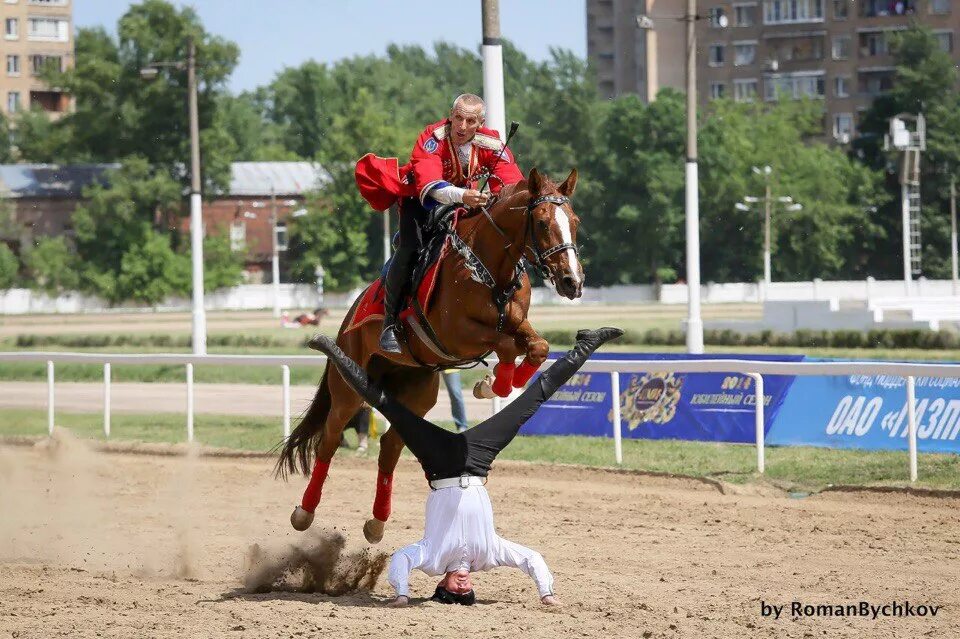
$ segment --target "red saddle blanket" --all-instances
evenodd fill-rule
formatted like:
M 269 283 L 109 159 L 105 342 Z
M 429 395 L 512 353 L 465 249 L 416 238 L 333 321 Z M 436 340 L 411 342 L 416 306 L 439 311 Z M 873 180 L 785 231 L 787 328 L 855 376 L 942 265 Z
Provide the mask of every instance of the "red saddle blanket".
M 381 278 L 378 278 L 365 289 L 357 306 L 350 323 L 344 332 L 350 331 L 370 321 L 382 321 L 385 311 L 384 301 L 385 289 L 381 284 Z M 447 239 L 436 260 L 429 268 L 418 286 L 416 297 L 424 313 L 428 312 L 432 296 L 434 292 L 439 272 L 439 268 L 448 251 L 449 245 L 449 239 Z M 403 321 L 414 312 L 411 301 L 399 315 L 399 321 Z

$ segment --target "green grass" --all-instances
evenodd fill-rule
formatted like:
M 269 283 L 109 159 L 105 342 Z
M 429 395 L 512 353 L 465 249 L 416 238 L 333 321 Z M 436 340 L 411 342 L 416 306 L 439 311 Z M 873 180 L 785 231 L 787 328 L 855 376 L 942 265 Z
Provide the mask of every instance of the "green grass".
M 736 484 L 773 483 L 787 490 L 814 491 L 830 485 L 908 486 L 908 460 L 905 452 L 838 450 L 807 447 L 767 447 L 766 475 L 762 478 L 755 473 L 756 454 L 753 446 L 667 440 L 623 440 L 623 468 L 719 479 Z M 579 464 L 598 467 L 615 467 L 612 440 L 604 437 L 518 437 L 499 458 L 535 462 Z M 197 415 L 195 419 L 195 440 L 207 446 L 265 453 L 281 440 L 281 425 L 278 419 L 209 415 Z M 169 414 L 146 415 L 117 413 L 112 416 L 111 440 L 159 443 L 186 442 L 185 416 Z M 919 480 L 914 487 L 960 490 L 960 455 L 922 454 L 919 459 Z M 4 410 L 0 420 L 0 436 L 42 436 L 46 434 L 46 411 Z M 57 413 L 56 422 L 84 438 L 104 441 L 102 414 Z M 366 455 L 372 459 L 378 451 L 375 444 Z

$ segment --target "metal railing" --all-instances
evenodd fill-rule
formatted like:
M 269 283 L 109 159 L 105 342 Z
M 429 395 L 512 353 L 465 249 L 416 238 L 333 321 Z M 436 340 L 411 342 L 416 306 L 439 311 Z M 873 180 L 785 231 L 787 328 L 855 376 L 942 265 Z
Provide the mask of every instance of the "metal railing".
M 960 377 L 960 364 L 941 364 L 865 361 L 823 362 L 777 362 L 717 358 L 696 360 L 590 360 L 579 370 L 583 372 L 608 373 L 611 377 L 612 431 L 616 464 L 622 464 L 622 445 L 619 373 L 665 372 L 676 373 L 735 373 L 751 377 L 755 383 L 755 440 L 758 473 L 765 473 L 764 435 L 765 409 L 763 375 L 824 376 L 865 375 L 887 375 L 905 378 L 908 427 L 909 481 L 917 480 L 917 433 L 915 395 L 915 377 Z M 103 364 L 104 370 L 104 434 L 110 436 L 110 389 L 112 364 L 150 364 L 185 365 L 186 374 L 187 440 L 193 442 L 194 405 L 193 398 L 193 368 L 195 364 L 229 366 L 281 366 L 283 433 L 286 438 L 290 432 L 290 365 L 321 366 L 326 364 L 325 356 L 203 355 L 173 354 L 120 354 L 45 352 L 0 352 L 0 362 L 46 362 L 48 391 L 48 429 L 52 434 L 55 417 L 55 363 Z M 502 400 L 495 398 L 492 405 L 494 411 L 498 410 Z

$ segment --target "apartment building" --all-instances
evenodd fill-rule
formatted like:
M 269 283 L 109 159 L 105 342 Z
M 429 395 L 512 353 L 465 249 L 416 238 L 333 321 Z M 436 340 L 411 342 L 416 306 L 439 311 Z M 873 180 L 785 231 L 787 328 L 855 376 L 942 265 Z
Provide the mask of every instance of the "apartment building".
M 738 101 L 775 100 L 780 96 L 808 96 L 825 100 L 825 135 L 843 143 L 855 136 L 860 117 L 876 96 L 890 89 L 894 81 L 895 69 L 889 46 L 891 35 L 916 21 L 929 27 L 935 34 L 942 48 L 959 62 L 960 56 L 955 40 L 960 29 L 960 3 L 953 0 L 747 0 L 721 1 L 700 0 L 700 11 L 706 18 L 698 22 L 698 95 L 702 102 L 726 96 Z
M 679 19 L 685 12 L 686 0 L 586 0 L 588 58 L 597 75 L 598 90 L 603 97 L 610 98 L 627 93 L 635 93 L 648 102 L 654 99 L 658 91 L 665 86 L 683 90 L 685 85 L 684 48 L 685 31 L 683 22 Z M 647 15 L 657 24 L 655 30 L 637 29 L 636 17 Z
M 74 45 L 72 30 L 72 0 L 0 0 L 0 18 L 3 24 L 3 36 L 0 40 L 0 60 L 4 65 L 0 72 L 0 110 L 8 116 L 25 109 L 40 108 L 56 117 L 66 112 L 70 105 L 70 96 L 55 87 L 47 87 L 37 75 L 48 64 L 63 69 L 72 66 Z

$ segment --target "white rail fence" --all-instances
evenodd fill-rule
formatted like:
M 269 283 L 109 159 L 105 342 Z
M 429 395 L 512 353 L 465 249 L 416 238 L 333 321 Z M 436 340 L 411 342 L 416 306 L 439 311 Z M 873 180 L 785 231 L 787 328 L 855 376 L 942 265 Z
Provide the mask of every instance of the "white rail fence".
M 611 406 L 613 413 L 613 438 L 616 463 L 622 464 L 622 439 L 620 413 L 619 373 L 667 372 L 676 373 L 735 373 L 751 377 L 755 383 L 755 441 L 758 473 L 765 472 L 764 434 L 765 412 L 763 375 L 837 376 L 852 375 L 887 375 L 905 378 L 908 430 L 909 481 L 917 480 L 917 431 L 915 397 L 915 378 L 919 376 L 960 378 L 960 364 L 938 364 L 862 361 L 838 362 L 775 362 L 729 359 L 704 359 L 700 360 L 598 360 L 588 362 L 581 368 L 582 372 L 607 373 L 611 375 Z M 48 431 L 52 433 L 55 419 L 55 363 L 103 364 L 104 370 L 104 434 L 110 437 L 110 390 L 112 365 L 133 364 L 184 365 L 186 370 L 185 392 L 188 442 L 194 439 L 193 365 L 242 366 L 277 366 L 281 368 L 282 400 L 282 424 L 284 438 L 290 435 L 290 366 L 324 366 L 327 358 L 320 356 L 208 355 L 166 354 L 100 354 L 51 352 L 0 352 L 0 361 L 21 362 L 46 362 L 48 391 Z M 501 402 L 498 398 L 493 401 L 493 411 L 498 410 Z

